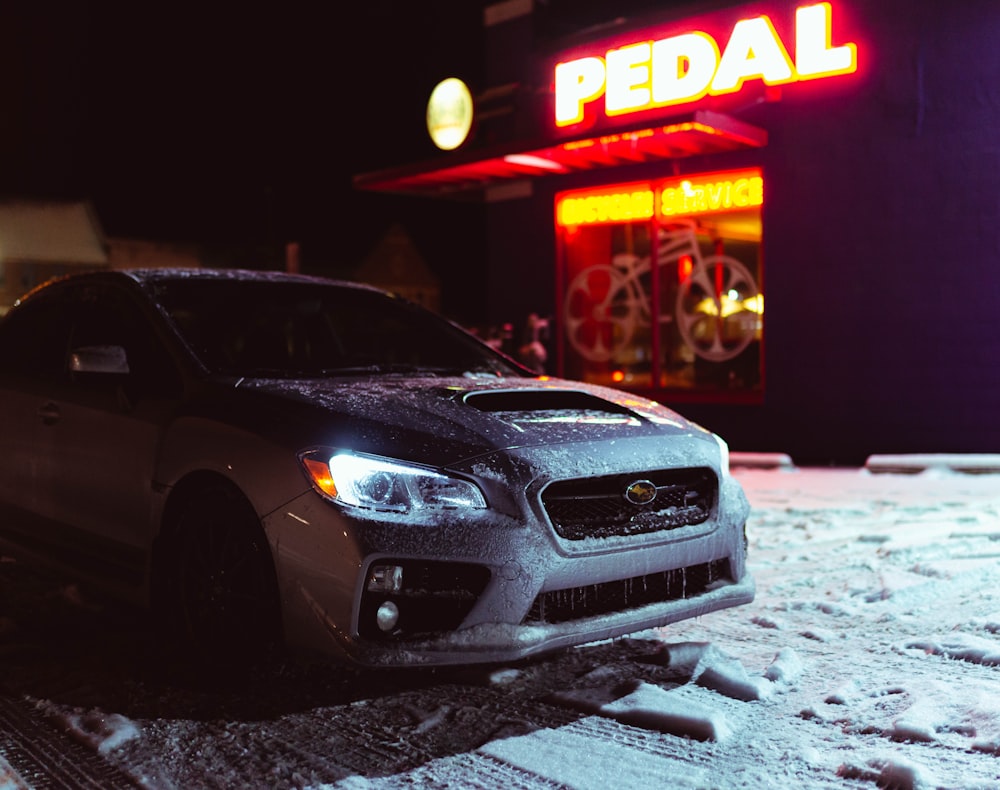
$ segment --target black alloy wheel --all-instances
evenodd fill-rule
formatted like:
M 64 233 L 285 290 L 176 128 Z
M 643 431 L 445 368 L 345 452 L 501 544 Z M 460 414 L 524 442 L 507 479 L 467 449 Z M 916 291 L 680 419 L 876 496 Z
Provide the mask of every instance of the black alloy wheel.
M 175 630 L 186 645 L 194 649 L 200 657 L 241 665 L 260 664 L 274 655 L 280 644 L 280 618 L 277 586 L 271 554 L 264 534 L 250 506 L 238 493 L 223 486 L 214 486 L 186 499 L 177 518 L 171 577 Z

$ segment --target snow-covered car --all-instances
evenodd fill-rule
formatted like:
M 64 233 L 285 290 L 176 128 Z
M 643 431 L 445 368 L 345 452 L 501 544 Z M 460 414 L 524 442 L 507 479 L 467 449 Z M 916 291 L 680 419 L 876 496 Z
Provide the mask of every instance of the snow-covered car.
M 194 270 L 87 273 L 56 280 L 25 295 L 0 322 L 0 533 L 7 551 L 53 562 L 161 614 L 170 633 L 207 653 L 251 657 L 276 645 L 373 667 L 505 661 L 651 628 L 751 601 L 755 589 L 746 562 L 747 498 L 729 472 L 724 440 L 655 402 L 620 391 L 532 374 L 442 317 L 370 286 L 281 273 Z

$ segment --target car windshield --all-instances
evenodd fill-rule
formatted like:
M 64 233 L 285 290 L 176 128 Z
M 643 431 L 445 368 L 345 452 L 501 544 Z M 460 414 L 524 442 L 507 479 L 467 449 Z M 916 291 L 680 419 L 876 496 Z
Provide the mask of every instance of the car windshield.
M 156 281 L 153 287 L 155 299 L 195 355 L 210 371 L 236 376 L 285 378 L 348 375 L 408 374 L 435 375 L 521 375 L 521 371 L 467 333 L 432 312 L 374 290 L 312 282 L 193 278 Z

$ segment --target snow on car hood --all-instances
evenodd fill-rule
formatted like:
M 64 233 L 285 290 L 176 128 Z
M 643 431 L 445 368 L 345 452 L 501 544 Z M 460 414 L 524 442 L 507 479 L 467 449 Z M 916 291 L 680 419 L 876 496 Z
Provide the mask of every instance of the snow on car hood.
M 499 450 L 569 443 L 611 441 L 627 438 L 700 434 L 704 437 L 708 432 L 658 403 L 617 390 L 557 379 L 404 377 L 384 376 L 372 378 L 332 378 L 304 380 L 255 379 L 242 381 L 234 392 L 268 401 L 272 409 L 280 411 L 283 425 L 295 432 L 311 433 L 310 443 L 397 456 L 435 465 L 446 465 Z

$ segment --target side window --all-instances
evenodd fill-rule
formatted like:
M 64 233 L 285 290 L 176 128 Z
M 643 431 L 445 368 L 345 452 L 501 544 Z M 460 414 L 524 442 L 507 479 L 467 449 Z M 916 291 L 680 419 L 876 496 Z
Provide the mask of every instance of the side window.
M 50 384 L 65 382 L 71 325 L 71 307 L 62 299 L 55 296 L 29 301 L 11 311 L 0 324 L 0 370 L 3 374 Z
M 129 370 L 124 382 L 113 382 L 120 377 L 110 374 L 93 374 L 75 377 L 76 383 L 82 386 L 104 387 L 110 384 L 123 383 L 131 397 L 176 394 L 179 388 L 179 378 L 171 358 L 143 313 L 128 295 L 116 288 L 105 288 L 84 294 L 70 336 L 70 350 L 91 346 L 120 346 L 125 349 Z

